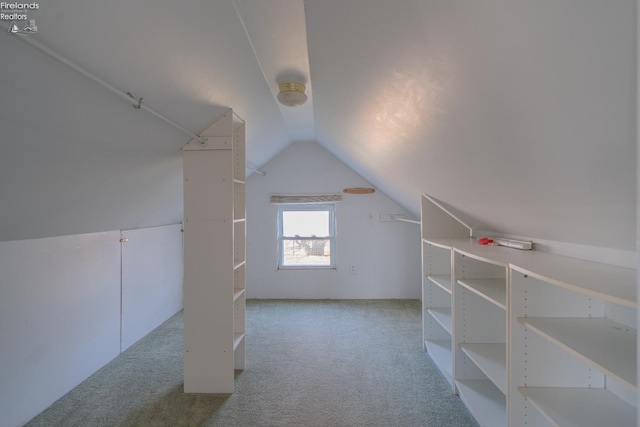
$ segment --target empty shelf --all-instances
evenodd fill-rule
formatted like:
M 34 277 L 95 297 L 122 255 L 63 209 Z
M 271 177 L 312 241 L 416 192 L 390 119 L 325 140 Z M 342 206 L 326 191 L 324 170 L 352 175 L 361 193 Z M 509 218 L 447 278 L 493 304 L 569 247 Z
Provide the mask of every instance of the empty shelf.
M 488 427 L 506 426 L 507 422 L 506 409 L 506 396 L 499 390 L 495 386 L 490 380 L 458 380 L 456 383 L 461 398 L 465 404 L 481 426 Z
M 468 343 L 464 344 L 460 344 L 461 349 L 496 386 L 505 396 L 507 393 L 507 379 L 506 356 L 506 344 L 502 343 Z
M 450 335 L 452 332 L 452 319 L 451 308 L 443 307 L 445 308 L 430 308 L 426 310 Z
M 452 293 L 451 286 L 451 276 L 449 275 L 428 275 L 427 278 L 438 286 L 445 291 L 450 294 Z
M 638 309 L 637 300 L 636 270 L 551 254 L 537 252 L 531 256 L 514 263 L 511 267 L 515 270 L 543 281 L 577 292 L 634 309 Z
M 619 427 L 636 426 L 636 409 L 605 389 L 574 388 L 518 387 L 519 392 L 525 397 L 556 427 L 591 427 L 614 426 Z
M 467 278 L 458 280 L 457 283 L 482 297 L 483 298 L 505 310 L 506 310 L 506 279 L 471 279 Z
M 518 321 L 528 328 L 580 358 L 601 371 L 606 375 L 611 375 L 626 385 L 632 390 L 636 392 L 636 330 L 604 318 L 518 318 Z
M 445 377 L 450 384 L 453 384 L 452 379 L 452 344 L 450 340 L 426 340 L 425 343 L 429 355 L 436 365 L 443 373 Z

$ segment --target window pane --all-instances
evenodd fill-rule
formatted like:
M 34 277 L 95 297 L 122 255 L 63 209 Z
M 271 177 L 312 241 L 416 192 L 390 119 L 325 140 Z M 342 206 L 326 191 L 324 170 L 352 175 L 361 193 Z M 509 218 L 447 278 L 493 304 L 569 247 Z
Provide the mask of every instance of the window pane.
M 283 266 L 331 266 L 330 245 L 329 240 L 321 239 L 315 240 L 309 240 L 302 239 L 298 240 L 283 240 Z
M 322 205 L 314 206 L 279 206 L 278 213 L 279 267 L 288 268 L 334 268 L 335 262 L 332 250 L 335 246 L 335 239 L 334 220 L 335 211 L 333 206 Z
M 329 212 L 325 210 L 321 211 L 287 211 L 283 212 L 283 236 L 289 237 L 300 236 L 317 236 L 321 237 L 325 236 L 329 236 Z

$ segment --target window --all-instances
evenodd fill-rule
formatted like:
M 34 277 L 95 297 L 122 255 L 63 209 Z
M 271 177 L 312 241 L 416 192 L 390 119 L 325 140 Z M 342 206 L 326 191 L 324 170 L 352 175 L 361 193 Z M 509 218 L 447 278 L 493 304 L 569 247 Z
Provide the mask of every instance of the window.
M 335 268 L 335 205 L 279 205 L 278 210 L 278 248 L 279 260 L 278 269 L 315 268 Z

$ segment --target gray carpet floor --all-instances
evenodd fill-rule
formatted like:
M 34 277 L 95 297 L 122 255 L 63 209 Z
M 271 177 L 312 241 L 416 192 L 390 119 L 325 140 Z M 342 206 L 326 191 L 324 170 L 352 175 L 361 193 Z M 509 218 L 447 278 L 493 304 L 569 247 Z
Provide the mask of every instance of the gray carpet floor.
M 455 427 L 477 425 L 461 401 L 452 394 L 450 387 L 421 346 L 420 302 L 411 300 L 247 300 L 247 369 L 236 372 L 235 394 L 229 395 L 183 394 L 183 313 L 177 314 L 33 419 L 27 426 L 240 426 L 244 427 L 257 426 L 416 426 Z

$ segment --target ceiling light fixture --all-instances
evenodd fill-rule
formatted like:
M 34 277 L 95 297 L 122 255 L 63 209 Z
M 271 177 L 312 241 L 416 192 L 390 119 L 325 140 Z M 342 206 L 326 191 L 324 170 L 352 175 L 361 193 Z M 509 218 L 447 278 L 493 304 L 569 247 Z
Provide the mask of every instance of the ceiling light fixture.
M 297 83 L 283 83 L 279 85 L 279 92 L 277 98 L 279 102 L 286 106 L 292 107 L 301 105 L 305 103 L 307 99 L 305 92 L 305 85 Z

